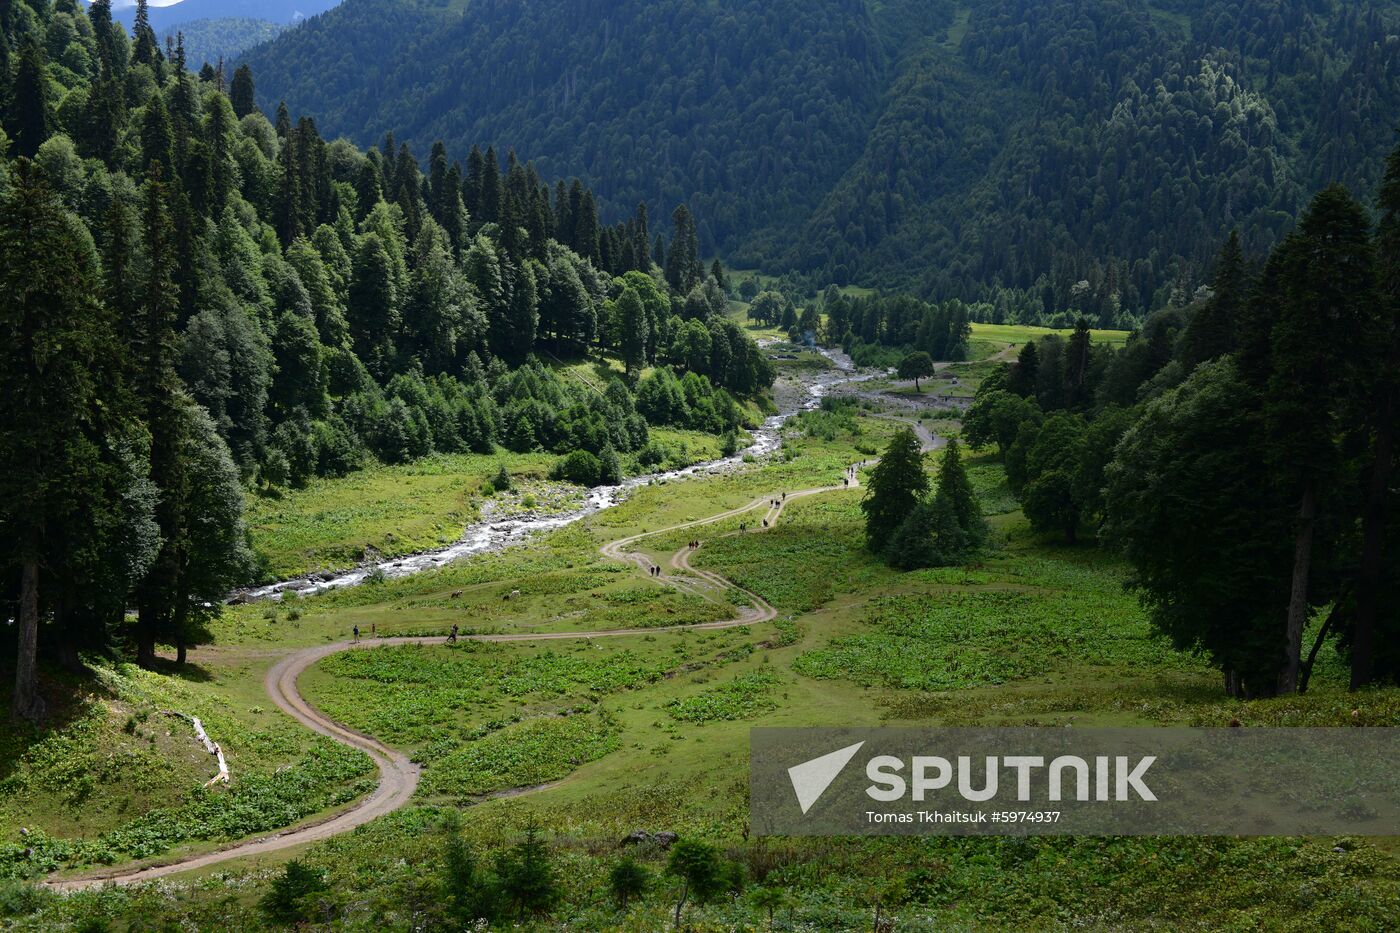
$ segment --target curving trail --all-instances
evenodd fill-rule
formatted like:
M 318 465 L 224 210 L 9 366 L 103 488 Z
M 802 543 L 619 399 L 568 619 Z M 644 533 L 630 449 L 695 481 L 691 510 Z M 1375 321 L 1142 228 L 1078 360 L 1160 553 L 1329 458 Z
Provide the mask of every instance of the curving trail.
M 369 755 L 380 773 L 376 790 L 330 816 L 206 853 L 139 868 L 96 873 L 79 878 L 47 881 L 46 886 L 58 890 L 73 890 L 109 884 L 134 884 L 241 858 L 290 848 L 344 833 L 407 805 L 416 790 L 422 769 L 401 752 L 325 716 L 301 696 L 296 686 L 301 673 L 332 653 L 389 645 L 443 644 L 444 635 L 417 637 L 392 637 L 363 641 L 339 641 L 287 653 L 268 671 L 263 686 L 278 707 L 310 729 Z M 663 632 L 719 630 L 756 624 L 774 619 L 778 610 L 758 595 L 711 571 L 690 566 L 691 548 L 687 545 L 670 557 L 670 568 L 682 575 L 662 573 L 656 579 L 659 583 L 694 592 L 693 581 L 700 581 L 716 590 L 742 594 L 748 602 L 736 617 L 725 620 L 674 626 L 586 631 L 459 636 L 460 640 L 506 643 L 650 635 Z M 648 574 L 657 565 L 646 555 L 627 548 L 648 538 L 715 523 L 760 510 L 769 530 L 776 525 L 789 501 L 859 486 L 859 471 L 852 466 L 846 474 L 847 483 L 761 497 L 745 505 L 703 518 L 617 539 L 600 546 L 602 556 L 635 564 Z M 943 441 L 918 422 L 895 416 L 882 416 L 912 424 L 926 451 L 940 446 Z M 767 530 L 759 526 L 748 533 Z
M 109 884 L 134 884 L 245 857 L 277 851 L 342 834 L 408 804 L 417 787 L 422 769 L 406 755 L 321 713 L 298 692 L 297 680 L 304 671 L 332 653 L 389 645 L 444 644 L 444 636 L 391 637 L 365 641 L 339 641 L 288 653 L 269 669 L 264 681 L 265 690 L 278 707 L 310 729 L 367 754 L 379 770 L 379 781 L 374 791 L 344 809 L 327 817 L 206 853 L 140 868 L 101 872 L 78 878 L 47 881 L 46 886 L 58 890 L 73 890 Z M 521 633 L 458 636 L 462 640 L 504 643 L 650 635 L 662 632 L 716 630 L 757 624 L 773 619 L 778 611 L 758 595 L 713 572 L 690 567 L 688 546 L 672 558 L 672 566 L 717 589 L 743 594 L 749 602 L 734 619 L 684 625 L 571 632 Z M 698 519 L 604 543 L 599 552 L 609 558 L 631 562 L 647 572 L 655 565 L 646 555 L 626 550 L 628 546 L 651 537 L 710 524 L 766 507 L 770 528 L 781 514 L 784 502 L 773 508 L 773 497 L 763 497 L 743 506 Z M 849 487 L 832 485 L 787 494 L 789 500 Z M 665 573 L 657 579 L 663 584 L 689 590 L 687 578 Z

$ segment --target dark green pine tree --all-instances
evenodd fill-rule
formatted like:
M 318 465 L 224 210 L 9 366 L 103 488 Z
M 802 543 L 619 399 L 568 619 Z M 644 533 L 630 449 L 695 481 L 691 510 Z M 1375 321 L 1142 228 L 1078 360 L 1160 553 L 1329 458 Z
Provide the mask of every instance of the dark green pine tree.
M 1064 371 L 1064 397 L 1066 401 L 1066 407 L 1073 409 L 1083 408 L 1092 402 L 1092 387 L 1089 382 L 1092 341 L 1088 319 L 1080 316 L 1065 348 Z
M 222 215 L 223 209 L 238 189 L 237 169 L 234 153 L 236 134 L 235 115 L 227 100 L 219 95 L 212 95 L 206 100 L 203 139 L 208 151 L 210 172 L 207 216 L 218 217 Z
M 504 203 L 500 169 L 494 147 L 488 147 L 482 168 L 479 206 L 475 216 L 483 223 L 497 223 L 501 222 Z
M 400 313 L 398 292 L 391 259 L 380 237 L 373 232 L 363 237 L 353 262 L 347 316 L 356 353 L 372 372 L 382 376 L 388 374 L 394 354 L 393 336 L 399 329 Z
M 1212 282 L 1213 294 L 1196 313 L 1182 338 L 1181 357 L 1184 364 L 1191 369 L 1203 362 L 1216 359 L 1236 349 L 1236 328 L 1249 297 L 1248 273 L 1237 231 L 1232 231 L 1218 257 Z
M 429 163 L 428 184 L 429 197 L 428 202 L 429 214 L 445 229 L 444 221 L 449 205 L 449 191 L 448 177 L 449 165 L 445 146 L 441 140 L 436 140 L 432 146 Z
M 635 289 L 626 286 L 617 300 L 616 310 L 621 332 L 619 343 L 625 368 L 628 373 L 637 373 L 646 361 L 646 351 L 649 337 L 648 330 L 648 320 L 645 306 Z
M 121 58 L 118 54 L 117 43 L 111 11 L 111 0 L 93 0 L 88 9 L 88 14 L 92 27 L 100 65 L 114 71 L 121 65 Z
M 137 588 L 138 628 L 137 662 L 145 666 L 154 665 L 156 639 L 168 635 L 175 608 L 181 567 L 188 542 L 184 534 L 187 518 L 182 511 L 186 496 L 186 479 L 179 452 L 184 397 L 175 367 L 178 294 L 175 232 L 167 205 L 170 194 L 159 162 L 154 162 L 145 184 L 145 205 L 142 221 L 144 264 L 139 301 L 139 332 L 132 336 L 136 394 L 151 433 L 151 478 L 161 493 L 156 515 L 162 540 L 159 555 Z
M 162 95 L 158 93 L 152 95 L 146 107 L 140 131 L 143 169 L 148 177 L 159 168 L 160 177 L 167 183 L 175 178 L 173 136 L 169 116 Z
M 147 0 L 137 0 L 137 10 L 133 26 L 134 47 L 131 58 L 135 63 L 147 65 L 155 71 L 158 85 L 163 83 L 163 57 L 159 48 L 159 43 L 154 31 L 150 25 Z
M 302 187 L 302 174 L 299 169 L 298 149 L 300 144 L 298 131 L 292 129 L 283 139 L 279 155 L 280 185 L 277 203 L 277 229 L 279 238 L 284 246 L 290 245 L 296 238 L 308 232 L 304 225 L 304 203 Z
M 711 267 L 710 274 L 721 289 L 727 292 L 729 287 L 727 277 L 720 261 L 717 257 L 713 262 Z
M 469 216 L 476 223 L 481 223 L 481 201 L 484 183 L 485 159 L 478 146 L 473 145 L 468 156 L 466 176 L 463 183 L 462 197 Z
M 987 531 L 980 504 L 974 492 L 961 457 L 961 449 L 957 438 L 950 439 L 941 459 L 935 501 L 942 500 L 946 503 L 969 547 L 974 548 L 979 547 L 986 541 Z
M 13 98 L 5 125 L 14 141 L 14 155 L 32 158 L 54 130 L 54 119 L 46 72 L 46 59 L 43 46 L 31 38 L 22 44 L 11 93 Z
M 1356 348 L 1372 335 L 1370 325 L 1375 306 L 1373 245 L 1366 210 L 1340 185 L 1332 185 L 1317 195 L 1300 220 L 1298 229 L 1284 246 L 1283 299 L 1271 336 L 1270 373 L 1264 411 L 1276 481 L 1289 491 L 1295 505 L 1292 583 L 1287 610 L 1279 693 L 1295 692 L 1301 664 L 1301 637 L 1313 602 L 1313 560 L 1325 498 L 1342 483 L 1345 467 L 1339 443 L 1346 404 L 1359 396 L 1362 383 Z
M 635 218 L 633 226 L 633 253 L 635 260 L 635 268 L 641 271 L 648 271 L 650 264 L 650 238 L 648 211 L 646 202 L 639 202 L 636 209 Z
M 441 217 L 439 221 L 449 238 L 454 254 L 459 255 L 465 243 L 467 218 L 461 195 L 462 185 L 462 174 L 460 164 L 454 161 L 448 169 L 439 206 Z
M 85 156 L 100 159 L 110 168 L 115 166 L 120 156 L 119 144 L 121 132 L 126 123 L 127 115 L 124 84 L 103 61 L 99 77 L 91 84 L 84 128 L 78 141 Z
M 882 552 L 895 531 L 914 510 L 929 488 L 928 477 L 924 470 L 921 446 L 913 429 L 904 428 L 893 437 L 882 458 L 872 471 L 861 506 L 866 518 L 867 547 L 878 553 Z
M 103 405 L 114 401 L 103 393 L 114 384 L 120 356 L 112 351 L 117 344 L 101 302 L 97 261 L 76 220 L 66 213 L 38 167 L 23 158 L 15 164 L 8 190 L 0 204 L 0 290 L 6 297 L 0 304 L 0 469 L 0 523 L 6 530 L 4 557 L 6 575 L 18 581 L 17 646 L 12 718 L 38 723 L 45 706 L 37 688 L 37 649 L 41 608 L 60 605 L 59 591 L 75 583 L 62 574 L 70 556 L 51 552 L 55 542 L 72 535 L 95 544 L 93 515 L 84 500 L 116 499 L 111 492 L 92 488 L 100 480 L 93 466 L 101 448 L 90 433 Z
M 1039 356 L 1036 341 L 1028 339 L 1019 352 L 1017 361 L 1011 368 L 1007 377 L 1006 389 L 1026 399 L 1035 397 L 1039 367 Z
M 279 101 L 275 116 L 274 127 L 276 135 L 281 139 L 285 139 L 292 132 L 292 125 L 289 112 L 284 101 Z
M 244 63 L 237 68 L 234 74 L 230 89 L 229 99 L 236 117 L 240 120 L 256 110 L 254 79 L 250 66 Z
M 1355 615 L 1350 641 L 1352 690 L 1371 684 L 1379 673 L 1392 680 L 1400 680 L 1400 614 L 1393 599 L 1384 598 L 1387 577 L 1393 594 L 1398 579 L 1394 569 L 1400 564 L 1400 543 L 1395 540 L 1397 497 L 1390 489 L 1396 469 L 1396 435 L 1400 412 L 1400 146 L 1390 153 L 1379 194 L 1380 221 L 1377 239 L 1378 292 L 1372 338 L 1356 346 L 1354 352 L 1369 353 L 1369 382 L 1362 394 L 1364 410 L 1360 415 L 1371 437 L 1369 454 L 1364 458 L 1361 514 L 1362 542 L 1355 583 Z
M 667 282 L 676 293 L 685 296 L 699 283 L 703 273 L 703 266 L 700 261 L 698 243 L 693 218 L 686 204 L 679 204 L 672 214 L 673 231 L 671 244 L 666 253 L 665 269 Z
M 573 217 L 574 227 L 573 239 L 575 252 L 598 265 L 600 257 L 600 250 L 598 216 L 592 191 L 584 190 L 577 214 Z
M 377 154 L 371 150 L 371 158 L 367 158 L 361 166 L 356 176 L 355 187 L 357 206 L 357 220 L 363 220 L 381 199 L 381 182 L 382 174 L 377 159 Z

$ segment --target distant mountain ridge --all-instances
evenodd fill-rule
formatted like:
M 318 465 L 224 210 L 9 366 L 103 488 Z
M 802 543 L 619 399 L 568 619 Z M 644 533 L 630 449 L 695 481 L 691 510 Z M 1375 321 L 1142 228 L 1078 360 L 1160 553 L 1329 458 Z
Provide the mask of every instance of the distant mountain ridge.
M 1395 0 L 476 0 L 465 4 L 402 0 L 347 0 L 341 6 L 247 53 L 263 106 L 313 114 L 324 132 L 367 144 L 386 127 L 422 152 L 439 137 L 455 152 L 477 143 L 531 153 L 545 176 L 578 175 L 593 184 L 608 218 L 646 199 L 657 217 L 685 199 L 702 219 L 701 244 L 737 263 L 824 279 L 950 295 L 1080 307 L 1104 317 L 1159 305 L 1172 293 L 1195 288 L 1228 229 L 1238 227 L 1250 252 L 1260 253 L 1288 229 L 1306 196 L 1336 178 L 1368 198 L 1400 117 L 1400 13 Z
M 339 4 L 340 0 L 181 0 L 168 6 L 149 6 L 148 13 L 152 27 L 158 34 L 187 22 L 200 20 L 249 19 L 281 24 L 291 24 L 327 11 Z M 135 19 L 136 5 L 132 3 L 128 5 L 113 5 L 113 18 L 129 27 Z

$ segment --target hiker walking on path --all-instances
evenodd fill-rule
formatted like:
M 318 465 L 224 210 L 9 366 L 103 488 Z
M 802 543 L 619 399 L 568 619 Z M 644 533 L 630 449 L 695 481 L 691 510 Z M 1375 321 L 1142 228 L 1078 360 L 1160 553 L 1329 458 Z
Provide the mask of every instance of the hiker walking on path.
M 459 630 L 458 624 L 454 623 L 451 627 L 450 633 L 448 637 L 448 643 L 456 643 Z
M 360 633 L 359 630 L 358 625 L 354 625 L 352 629 L 352 641 L 358 642 Z

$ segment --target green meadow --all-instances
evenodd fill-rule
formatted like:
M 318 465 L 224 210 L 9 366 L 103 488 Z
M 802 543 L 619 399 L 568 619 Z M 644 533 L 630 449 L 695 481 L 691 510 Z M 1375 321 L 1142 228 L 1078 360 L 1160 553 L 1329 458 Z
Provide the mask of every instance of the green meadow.
M 637 829 L 704 841 L 742 869 L 746 889 L 685 908 L 693 930 L 769 929 L 808 930 L 870 930 L 877 912 L 900 930 L 1152 929 L 1221 930 L 1386 929 L 1400 910 L 1400 866 L 1390 842 L 1343 839 L 1098 838 L 809 840 L 750 837 L 747 826 L 747 731 L 754 726 L 873 725 L 1320 725 L 1393 723 L 1400 714 L 1400 690 L 1346 693 L 1346 671 L 1327 647 L 1307 695 L 1254 703 L 1226 698 L 1205 661 L 1176 651 L 1150 627 L 1127 583 L 1127 567 L 1098 549 L 1050 544 L 1030 532 L 995 460 L 970 457 L 968 474 L 991 527 L 992 546 L 968 566 L 899 573 L 865 549 L 859 489 L 793 498 L 776 528 L 754 530 L 764 508 L 720 522 L 656 535 L 635 545 L 661 563 L 692 539 L 703 540 L 690 562 L 754 592 L 779 610 L 773 621 L 715 631 L 677 631 L 670 626 L 733 618 L 745 599 L 678 570 L 659 581 L 599 553 L 602 544 L 814 486 L 839 484 L 844 466 L 880 450 L 900 424 L 854 403 L 794 418 L 777 456 L 739 471 L 642 486 L 621 505 L 521 545 L 418 575 L 285 602 L 233 607 L 184 675 L 111 667 L 105 691 L 74 708 L 69 726 L 41 742 L 8 746 L 0 809 L 6 824 L 28 823 L 45 849 L 41 869 L 80 869 L 176 855 L 316 816 L 369 790 L 370 763 L 268 709 L 261 678 L 281 651 L 346 638 L 352 625 L 376 635 L 506 634 L 655 628 L 636 637 L 535 642 L 363 646 L 322 659 L 300 678 L 301 694 L 330 717 L 409 754 L 424 770 L 410 805 L 345 835 L 274 855 L 237 860 L 153 886 L 56 896 L 0 882 L 0 901 L 33 900 L 10 924 L 33 930 L 79 925 L 99 916 L 126 925 L 156 913 L 188 927 L 258 928 L 257 897 L 292 856 L 324 873 L 334 893 L 334 929 L 373 930 L 440 926 L 446 813 L 461 811 L 463 838 L 487 866 L 532 824 L 545 836 L 561 893 L 554 912 L 574 929 L 643 931 L 667 928 L 680 887 L 665 871 L 667 852 L 652 844 L 624 850 L 620 840 Z M 417 484 L 423 529 L 455 527 L 454 490 L 476 490 L 501 459 L 463 460 L 454 478 L 448 464 L 325 483 L 282 501 L 311 516 L 314 501 L 374 501 L 365 491 Z M 229 754 L 234 786 L 203 791 L 213 763 L 164 708 L 198 714 Z M 623 907 L 609 894 L 608 873 L 629 852 L 650 878 L 642 894 Z M 32 876 L 35 862 L 0 848 L 0 875 Z M 261 521 L 254 538 L 266 554 L 285 531 Z M 558 930 L 556 919 L 519 916 L 513 929 Z M 542 462 L 508 460 L 523 483 Z M 394 526 L 387 512 L 355 528 Z M 924 459 L 935 482 L 937 454 Z

